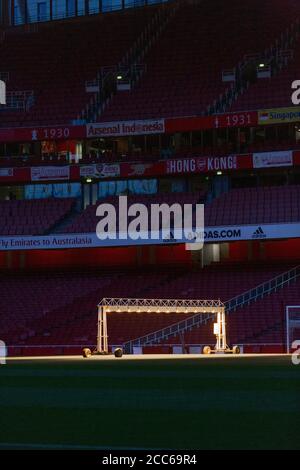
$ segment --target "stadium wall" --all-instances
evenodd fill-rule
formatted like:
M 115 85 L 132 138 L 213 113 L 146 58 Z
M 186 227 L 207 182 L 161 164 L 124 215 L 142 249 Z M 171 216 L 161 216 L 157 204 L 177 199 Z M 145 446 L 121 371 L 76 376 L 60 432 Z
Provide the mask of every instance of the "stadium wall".
M 99 267 L 134 268 L 138 267 L 163 266 L 173 265 L 187 267 L 207 265 L 213 262 L 226 261 L 244 262 L 249 261 L 275 261 L 300 259 L 300 239 L 290 239 L 288 240 L 264 241 L 244 241 L 228 243 L 206 245 L 204 252 L 186 250 L 184 244 L 180 244 L 165 246 L 154 245 L 106 248 L 95 248 L 56 250 L 9 251 L 0 251 L 0 270 L 5 271 L 39 270 L 60 269 L 65 270 L 77 268 L 93 269 Z
M 0 252 L 0 269 L 17 271 L 26 270 L 38 270 L 83 268 L 110 267 L 118 267 L 116 268 L 128 267 L 174 265 L 182 265 L 191 266 L 193 259 L 190 251 L 185 250 L 185 244 L 180 245 L 164 246 L 142 246 L 84 249 L 52 250 L 34 250 L 30 252 L 18 251 Z

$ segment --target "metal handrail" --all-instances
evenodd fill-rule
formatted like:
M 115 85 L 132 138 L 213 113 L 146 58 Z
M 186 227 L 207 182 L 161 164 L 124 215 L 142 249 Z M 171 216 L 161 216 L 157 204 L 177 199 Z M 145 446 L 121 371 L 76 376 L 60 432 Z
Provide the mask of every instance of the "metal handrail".
M 134 86 L 138 79 L 142 76 L 146 69 L 144 64 L 139 65 L 143 60 L 145 48 L 149 48 L 150 43 L 154 36 L 157 40 L 158 35 L 162 30 L 162 26 L 170 19 L 178 7 L 179 3 L 176 3 L 176 6 L 171 10 L 160 9 L 154 14 L 144 30 L 127 51 L 119 63 L 115 67 L 117 72 L 124 68 L 124 78 Z M 111 70 L 114 67 L 108 67 L 108 72 L 104 74 L 106 67 L 103 67 L 98 73 L 98 79 L 101 75 L 101 89 L 96 94 L 96 103 L 91 106 L 89 105 L 81 111 L 80 116 L 86 120 L 93 121 L 102 113 L 115 93 L 115 88 L 117 84 L 115 79 L 112 80 L 112 76 L 115 72 Z M 103 83 L 107 80 L 108 82 L 108 88 L 106 91 Z M 168 11 L 168 15 L 166 15 L 165 11 Z
M 258 285 L 248 290 L 243 293 L 236 296 L 228 301 L 225 302 L 227 312 L 234 310 L 238 307 L 253 300 L 260 298 L 265 295 L 282 286 L 286 283 L 300 276 L 300 265 L 294 268 L 276 276 L 273 278 Z
M 157 339 L 163 339 L 173 336 L 182 331 L 186 328 L 191 328 L 199 324 L 199 319 L 201 319 L 200 323 L 204 323 L 211 318 L 211 314 L 204 315 L 202 314 L 197 314 L 181 321 L 168 326 L 164 328 L 148 334 L 133 340 L 131 340 L 124 344 L 124 349 L 131 349 L 131 345 L 134 346 L 139 346 L 143 344 L 146 344 Z

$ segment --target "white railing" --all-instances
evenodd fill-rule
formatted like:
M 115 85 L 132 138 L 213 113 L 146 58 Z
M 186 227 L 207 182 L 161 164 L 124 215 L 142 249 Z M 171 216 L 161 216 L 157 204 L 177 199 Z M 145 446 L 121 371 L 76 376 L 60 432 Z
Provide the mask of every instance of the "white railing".
M 289 284 L 297 279 L 300 275 L 300 266 L 298 266 L 269 280 L 241 294 L 226 302 L 225 301 L 226 311 L 234 311 L 238 308 L 244 305 L 258 300 L 282 287 Z

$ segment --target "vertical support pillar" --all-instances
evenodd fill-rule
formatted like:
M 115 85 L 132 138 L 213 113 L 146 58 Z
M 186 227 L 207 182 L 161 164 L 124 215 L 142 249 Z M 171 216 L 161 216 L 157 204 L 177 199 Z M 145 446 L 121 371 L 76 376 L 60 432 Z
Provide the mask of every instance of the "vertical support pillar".
M 103 321 L 102 325 L 103 331 L 103 351 L 104 353 L 108 353 L 108 342 L 107 325 L 107 313 L 104 307 L 103 312 Z
M 226 327 L 225 312 L 224 307 L 217 312 L 217 318 L 218 332 L 216 336 L 217 337 L 216 350 L 219 351 L 225 351 L 226 349 L 227 344 L 226 335 Z
M 290 352 L 290 332 L 289 315 L 289 309 L 287 305 L 286 310 L 286 336 L 287 350 L 287 354 L 291 353 Z
M 227 344 L 226 337 L 226 325 L 225 312 L 224 308 L 222 308 L 221 315 L 221 347 L 225 352 Z
M 221 314 L 218 310 L 217 317 L 217 326 L 218 324 L 217 337 L 216 349 L 218 352 L 221 348 Z
M 88 16 L 89 14 L 89 0 L 85 0 L 84 4 L 85 16 Z
M 99 306 L 98 309 L 98 315 L 97 334 L 97 352 L 100 353 L 102 352 L 102 307 Z
M 28 24 L 29 20 L 28 22 L 28 7 L 27 0 L 24 0 L 23 9 L 24 7 L 24 24 Z
M 107 314 L 105 308 L 99 305 L 98 310 L 98 318 L 97 339 L 97 353 L 108 353 L 108 345 L 107 324 Z
M 16 25 L 15 24 L 15 0 L 11 0 L 11 4 L 10 17 L 10 21 L 12 26 Z

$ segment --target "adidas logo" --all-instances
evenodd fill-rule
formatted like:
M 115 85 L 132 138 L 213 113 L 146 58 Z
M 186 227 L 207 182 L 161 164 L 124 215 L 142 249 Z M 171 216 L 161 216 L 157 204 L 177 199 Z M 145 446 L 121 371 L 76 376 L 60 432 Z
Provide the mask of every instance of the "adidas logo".
M 252 238 L 255 239 L 262 239 L 267 237 L 267 236 L 264 232 L 262 228 L 263 227 L 258 227 L 256 231 L 253 233 Z

